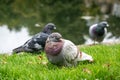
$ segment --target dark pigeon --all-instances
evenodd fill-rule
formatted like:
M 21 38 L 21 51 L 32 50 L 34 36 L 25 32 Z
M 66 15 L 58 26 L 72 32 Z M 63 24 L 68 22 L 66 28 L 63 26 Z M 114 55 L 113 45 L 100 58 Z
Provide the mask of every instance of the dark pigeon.
M 26 42 L 24 42 L 26 43 L 21 46 L 17 48 L 13 49 L 13 53 L 26 52 L 32 52 L 30 53 L 37 52 L 41 52 L 39 51 L 44 50 L 45 44 L 46 41 L 48 36 L 52 33 L 52 30 L 56 29 L 55 25 L 53 23 L 49 23 L 46 25 L 45 26 L 42 31 L 33 36 L 33 37 Z
M 69 40 L 63 39 L 61 35 L 62 34 L 56 33 L 52 33 L 52 35 L 51 33 L 46 41 L 45 50 L 46 55 L 48 59 L 48 61 L 49 61 L 53 64 L 60 66 L 74 66 L 76 65 L 78 61 L 82 61 L 87 60 L 90 62 L 93 62 L 93 60 L 92 56 L 89 55 L 83 52 L 79 51 L 79 50 L 76 45 Z
M 90 26 L 89 30 L 89 34 L 92 39 L 94 40 L 94 45 L 95 43 L 95 41 L 101 42 L 104 38 L 107 33 L 107 27 L 109 26 L 107 22 L 105 21 L 101 22 L 97 24 L 93 24 L 92 26 Z

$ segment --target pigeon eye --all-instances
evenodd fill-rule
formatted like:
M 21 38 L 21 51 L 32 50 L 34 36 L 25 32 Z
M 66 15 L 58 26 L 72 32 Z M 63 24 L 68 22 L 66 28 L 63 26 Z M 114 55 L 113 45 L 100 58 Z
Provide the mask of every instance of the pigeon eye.
M 107 26 L 107 24 L 104 24 L 104 26 Z
M 53 29 L 53 26 L 50 26 L 49 29 Z

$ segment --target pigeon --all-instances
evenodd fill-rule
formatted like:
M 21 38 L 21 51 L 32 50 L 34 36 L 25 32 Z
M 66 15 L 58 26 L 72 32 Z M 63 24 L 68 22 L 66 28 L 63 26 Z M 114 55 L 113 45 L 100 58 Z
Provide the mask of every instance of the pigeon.
M 46 41 L 48 36 L 52 33 L 52 30 L 56 29 L 56 28 L 55 24 L 51 23 L 47 23 L 49 24 L 46 24 L 42 31 L 33 36 L 32 38 L 27 41 L 21 46 L 17 48 L 13 49 L 13 53 L 26 52 L 34 53 L 35 52 L 41 52 L 39 51 L 44 50 L 45 44 Z
M 92 40 L 94 40 L 94 45 L 95 43 L 95 41 L 101 42 L 104 38 L 107 33 L 107 28 L 109 25 L 106 21 L 102 21 L 102 22 L 95 24 L 94 23 L 91 27 L 90 25 L 89 32 L 89 34 Z
M 55 33 L 50 34 L 47 39 L 46 41 L 45 50 L 46 55 L 49 62 L 55 65 L 60 66 L 67 66 L 72 67 L 70 66 L 75 66 L 77 65 L 79 61 L 86 61 L 86 60 L 90 62 L 93 62 L 93 60 L 92 56 L 89 55 L 84 52 L 81 52 L 73 42 L 69 40 L 65 39 L 63 39 L 61 34 L 57 32 L 53 32 Z

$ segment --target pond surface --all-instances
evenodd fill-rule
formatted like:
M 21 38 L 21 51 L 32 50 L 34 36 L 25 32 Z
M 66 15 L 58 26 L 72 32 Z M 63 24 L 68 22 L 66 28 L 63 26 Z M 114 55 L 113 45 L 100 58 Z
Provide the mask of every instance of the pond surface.
M 17 47 L 21 45 L 27 40 L 31 38 L 27 30 L 27 28 L 20 28 L 22 29 L 18 32 L 17 32 L 13 30 L 11 31 L 9 30 L 7 25 L 2 25 L 4 26 L 0 26 L 0 53 L 9 53 L 13 50 L 12 49 Z
M 114 2 L 109 3 L 109 1 L 110 0 L 106 0 L 104 1 L 108 1 L 108 3 L 105 3 L 102 7 L 102 4 L 98 2 L 100 1 L 98 0 L 90 0 L 90 3 L 89 0 L 70 0 L 72 1 L 64 0 L 57 1 L 55 0 L 24 0 L 26 1 L 18 0 L 3 0 L 1 1 L 0 2 L 0 53 L 8 53 L 12 51 L 12 49 L 17 47 L 23 44 L 35 34 L 41 31 L 45 24 L 51 22 L 55 24 L 57 28 L 55 31 L 61 33 L 63 36 L 63 38 L 68 39 L 75 43 L 76 45 L 85 44 L 90 44 L 93 42 L 89 37 L 88 30 L 91 25 L 104 20 L 108 22 L 110 26 L 108 29 L 108 33 L 103 42 L 108 43 L 119 43 L 120 41 L 120 4 L 117 3 L 119 2 L 114 3 Z M 108 5 L 106 9 L 104 5 Z M 87 3 L 85 2 L 88 1 Z
M 7 25 L 4 25 L 0 26 L 0 53 L 11 53 L 14 48 L 18 47 L 23 44 L 29 39 L 34 35 L 30 35 L 29 28 L 30 27 L 25 26 L 21 26 L 21 27 L 18 31 L 14 29 L 10 30 Z M 77 34 L 75 38 L 78 39 L 78 41 L 82 41 L 78 43 L 81 44 L 92 44 L 93 42 L 90 38 L 88 32 L 89 26 L 95 23 L 99 22 L 99 18 L 97 17 L 96 16 L 93 20 L 93 16 L 91 19 L 91 16 L 84 16 L 80 18 L 83 18 L 86 22 L 86 26 L 84 26 L 86 32 L 82 31 L 79 32 L 80 35 L 82 35 L 82 36 L 78 36 L 78 38 L 77 38 Z M 116 33 L 116 32 L 118 28 L 120 31 L 119 26 L 116 30 L 116 26 L 115 29 L 114 27 L 112 31 L 111 27 L 112 29 L 111 25 L 110 28 L 108 28 L 108 32 L 103 41 L 103 43 L 116 43 L 120 42 L 120 39 L 119 34 Z M 69 35 L 66 37 L 70 38 L 68 39 L 72 41 L 71 36 L 75 36 L 74 33 L 75 32 L 77 31 L 72 31 L 74 32 L 70 34 L 66 34 Z M 40 30 L 39 27 L 40 25 L 39 24 L 35 24 L 36 27 L 32 27 L 35 28 L 39 29 L 40 32 L 41 28 Z M 60 31 L 58 31 L 60 30 L 56 31 L 62 33 L 61 29 Z M 114 23 L 114 22 L 113 20 L 114 25 L 118 25 Z M 65 37 L 65 35 L 62 36 Z M 113 24 L 111 23 L 112 26 Z M 81 29 L 80 26 L 79 28 Z M 84 34 L 81 33 L 83 32 Z M 59 27 L 58 28 L 59 30 Z M 67 32 L 67 29 L 66 30 Z

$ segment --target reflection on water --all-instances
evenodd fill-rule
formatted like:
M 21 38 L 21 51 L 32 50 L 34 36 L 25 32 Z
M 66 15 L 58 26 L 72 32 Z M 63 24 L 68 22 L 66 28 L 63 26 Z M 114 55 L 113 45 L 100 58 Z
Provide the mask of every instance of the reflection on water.
M 105 20 L 108 21 L 108 22 L 110 26 L 108 29 L 108 33 L 109 32 L 106 36 L 103 41 L 103 43 L 120 43 L 120 31 L 119 33 L 120 27 L 117 25 L 120 25 L 119 21 L 120 19 L 115 17 L 111 17 L 107 15 L 106 15 L 102 17 L 102 19 L 101 18 L 100 16 L 81 16 L 82 20 L 78 21 L 78 23 L 71 24 L 65 23 L 63 24 L 66 24 L 66 27 L 62 26 L 59 25 L 61 24 L 56 24 L 57 28 L 58 31 L 56 32 L 59 32 L 64 36 L 62 37 L 70 40 L 76 44 L 76 45 L 85 44 L 92 44 L 93 42 L 89 37 L 88 31 L 89 27 L 93 24 L 102 21 L 100 20 Z M 12 51 L 12 49 L 17 47 L 25 43 L 25 41 L 26 41 L 32 37 L 28 35 L 32 33 L 32 35 L 36 33 L 41 30 L 40 29 L 41 25 L 39 24 L 37 24 L 33 25 L 37 27 L 27 26 L 17 28 L 20 30 L 15 31 L 17 30 L 13 28 L 11 31 L 9 30 L 7 25 L 4 25 L 0 26 L 0 53 L 8 53 Z M 83 20 L 84 18 L 84 22 Z M 14 27 L 16 27 L 15 25 Z M 115 37 L 116 36 L 118 37 Z
M 111 32 L 108 32 L 105 37 L 101 43 L 106 44 L 116 44 L 120 43 L 120 37 L 117 37 L 113 36 Z M 84 42 L 85 45 L 92 44 L 94 43 L 94 42 L 90 37 L 86 35 L 83 36 L 85 40 L 85 44 Z M 97 43 L 99 42 L 95 42 L 96 43 Z
M 32 37 L 30 36 L 29 35 L 27 28 L 22 27 L 24 28 L 20 28 L 22 29 L 18 32 L 17 32 L 14 30 L 11 31 L 9 30 L 7 25 L 2 25 L 4 26 L 0 26 L 0 53 L 11 53 L 12 49 L 17 47 L 25 43 L 25 41 L 26 41 Z M 111 32 L 108 32 L 104 39 L 103 39 L 102 43 L 108 43 L 110 44 L 113 43 L 111 44 L 116 43 L 120 43 L 120 37 L 117 37 L 113 36 Z M 84 43 L 83 41 L 83 44 L 88 45 L 88 44 L 92 44 L 93 42 L 93 40 L 87 35 L 83 35 L 83 37 L 85 41 Z
M 0 53 L 8 53 L 12 51 L 12 49 L 17 47 L 24 43 L 24 42 L 30 38 L 29 33 L 28 34 L 27 28 L 20 28 L 22 29 L 18 32 L 17 32 L 13 30 L 11 31 L 9 30 L 7 25 L 2 25 L 4 26 L 0 26 Z
M 6 52 L 10 52 L 12 49 L 21 45 L 27 40 L 31 37 L 27 34 L 33 35 L 39 32 L 43 28 L 45 24 L 49 22 L 53 22 L 56 26 L 57 27 L 56 32 L 60 32 L 63 36 L 63 38 L 69 39 L 77 45 L 83 44 L 85 43 L 86 44 L 93 41 L 88 37 L 82 36 L 85 35 L 89 36 L 88 33 L 89 26 L 93 24 L 101 21 L 104 20 L 108 21 L 108 22 L 110 26 L 108 30 L 108 32 L 112 32 L 107 34 L 111 36 L 110 38 L 106 38 L 105 37 L 104 42 L 110 42 L 115 41 L 115 42 L 119 41 L 120 31 L 120 5 L 118 0 L 117 0 L 118 2 L 115 0 L 73 0 L 69 1 L 65 0 L 56 1 L 52 0 L 41 0 L 43 1 L 37 0 L 26 0 L 22 1 L 18 0 L 3 0 L 5 1 L 1 1 L 0 12 L 0 25 L 4 25 L 2 26 L 0 26 L 0 53 Z M 23 26 L 27 28 L 22 28 L 20 27 Z M 117 37 L 112 37 L 114 36 L 116 36 Z M 113 36 L 110 35 L 112 34 Z M 21 5 L 22 3 L 22 7 Z

